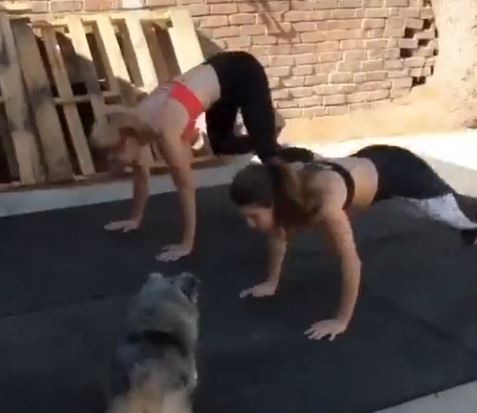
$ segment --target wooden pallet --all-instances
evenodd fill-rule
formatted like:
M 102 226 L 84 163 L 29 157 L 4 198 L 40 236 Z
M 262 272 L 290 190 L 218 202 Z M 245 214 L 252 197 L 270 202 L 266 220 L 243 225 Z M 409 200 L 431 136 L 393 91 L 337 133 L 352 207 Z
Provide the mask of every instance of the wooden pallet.
M 112 103 L 134 104 L 137 100 L 174 75 L 187 70 L 204 60 L 191 17 L 185 9 L 172 9 L 167 11 L 152 10 L 69 15 L 63 18 L 40 19 L 33 17 L 15 16 L 0 12 L 0 106 L 0 185 L 4 186 L 59 184 L 96 176 L 106 169 L 104 154 L 98 153 L 89 145 L 88 136 L 95 119 L 104 116 L 105 104 Z M 206 144 L 204 150 L 194 154 L 194 165 L 209 162 L 213 157 Z M 155 148 L 151 147 L 148 153 L 154 168 L 163 169 L 164 164 Z

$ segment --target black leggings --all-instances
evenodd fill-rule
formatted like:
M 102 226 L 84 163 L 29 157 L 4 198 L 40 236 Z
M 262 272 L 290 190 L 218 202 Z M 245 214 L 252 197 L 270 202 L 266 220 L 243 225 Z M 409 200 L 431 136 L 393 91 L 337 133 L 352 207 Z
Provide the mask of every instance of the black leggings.
M 221 90 L 220 99 L 212 105 L 206 113 L 206 118 L 208 135 L 212 149 L 217 154 L 242 154 L 255 151 L 263 162 L 276 155 L 279 147 L 276 141 L 276 133 L 275 116 L 267 76 L 261 64 L 250 54 L 240 51 L 233 51 L 216 54 L 205 62 L 213 67 L 217 74 Z M 234 128 L 239 108 L 241 111 L 244 123 L 249 136 L 234 136 Z
M 432 169 L 422 158 L 403 148 L 385 145 L 371 145 L 360 150 L 351 156 L 369 159 L 374 165 L 378 173 L 378 187 L 374 202 L 378 202 L 387 199 L 398 199 L 414 214 L 427 217 L 445 224 L 460 231 L 462 241 L 466 244 L 474 244 L 477 238 L 477 200 L 463 195 L 459 194 Z

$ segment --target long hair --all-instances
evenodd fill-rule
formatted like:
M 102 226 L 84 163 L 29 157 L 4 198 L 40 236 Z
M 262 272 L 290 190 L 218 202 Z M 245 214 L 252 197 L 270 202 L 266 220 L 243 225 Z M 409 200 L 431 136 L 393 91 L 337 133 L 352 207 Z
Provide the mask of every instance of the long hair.
M 90 137 L 91 142 L 94 147 L 102 149 L 103 148 L 107 149 L 116 146 L 120 140 L 120 135 L 117 131 L 124 130 L 129 130 L 133 136 L 137 139 L 139 143 L 143 145 L 158 139 L 159 135 L 153 129 L 140 115 L 136 109 L 127 107 L 122 105 L 108 105 L 106 109 L 104 117 L 97 119 L 93 127 Z

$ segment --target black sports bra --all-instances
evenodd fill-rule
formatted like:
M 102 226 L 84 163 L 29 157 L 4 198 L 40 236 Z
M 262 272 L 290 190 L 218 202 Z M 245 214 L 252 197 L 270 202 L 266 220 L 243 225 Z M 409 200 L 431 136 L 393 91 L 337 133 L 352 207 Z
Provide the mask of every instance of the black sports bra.
M 341 175 L 345 183 L 347 190 L 347 194 L 346 199 L 343 206 L 343 209 L 347 209 L 350 205 L 353 200 L 355 193 L 355 185 L 354 180 L 350 172 L 345 168 L 341 165 L 330 161 L 318 160 L 313 161 L 313 162 L 305 164 L 304 168 L 310 168 L 317 171 L 327 170 L 331 170 L 336 172 Z

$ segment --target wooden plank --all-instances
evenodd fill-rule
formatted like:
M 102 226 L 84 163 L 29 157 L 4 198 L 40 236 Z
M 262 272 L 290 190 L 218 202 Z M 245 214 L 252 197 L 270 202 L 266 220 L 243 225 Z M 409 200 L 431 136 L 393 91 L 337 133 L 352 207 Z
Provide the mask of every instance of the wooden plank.
M 73 179 L 73 173 L 66 144 L 58 114 L 55 107 L 47 76 L 36 40 L 27 19 L 12 20 L 11 25 L 18 52 L 19 60 L 31 107 L 37 128 L 44 161 L 45 161 L 47 180 L 51 182 L 59 182 Z
M 146 39 L 149 45 L 150 51 L 157 76 L 158 78 L 159 84 L 166 82 L 173 77 L 168 66 L 166 57 L 164 53 L 164 50 L 160 43 L 157 30 L 164 31 L 152 23 L 148 22 L 144 24 L 145 29 L 145 33 Z
M 90 149 L 88 145 L 77 107 L 76 105 L 64 105 L 63 109 L 67 125 L 70 133 L 72 144 L 76 154 L 81 173 L 86 174 L 93 174 L 95 171 Z M 45 47 L 49 62 L 58 92 L 59 96 L 63 98 L 70 99 L 74 97 L 71 86 L 60 49 L 58 43 L 55 29 L 51 27 L 43 28 L 43 39 L 45 43 Z
M 172 25 L 168 30 L 178 64 L 181 72 L 183 73 L 195 66 L 203 63 L 204 58 L 196 31 L 191 17 L 188 11 L 184 9 L 174 9 L 170 11 L 170 17 Z
M 116 35 L 115 31 L 110 18 L 104 15 L 98 17 L 96 24 L 97 28 L 97 37 L 98 43 L 104 50 L 107 60 L 106 65 L 110 67 L 111 69 L 113 80 L 118 90 L 123 92 L 122 94 L 126 104 L 131 105 L 136 102 L 136 97 L 134 93 L 124 93 L 125 89 L 132 88 L 131 81 Z
M 149 93 L 158 86 L 158 80 L 145 35 L 139 15 L 136 13 L 131 13 L 126 17 L 125 22 L 129 37 L 133 46 L 133 51 L 137 62 L 139 62 L 139 69 L 141 76 L 144 89 Z
M 11 172 L 17 172 L 18 176 L 22 183 L 29 184 L 42 181 L 44 176 L 40 161 L 39 149 L 32 131 L 28 128 L 29 118 L 27 99 L 23 84 L 19 62 L 9 19 L 4 13 L 0 13 L 0 56 L 2 56 L 0 63 L 0 87 L 2 91 L 5 106 L 4 108 L 9 128 L 14 155 L 10 154 L 9 165 L 14 168 Z M 17 165 L 18 171 L 15 171 L 15 164 Z

